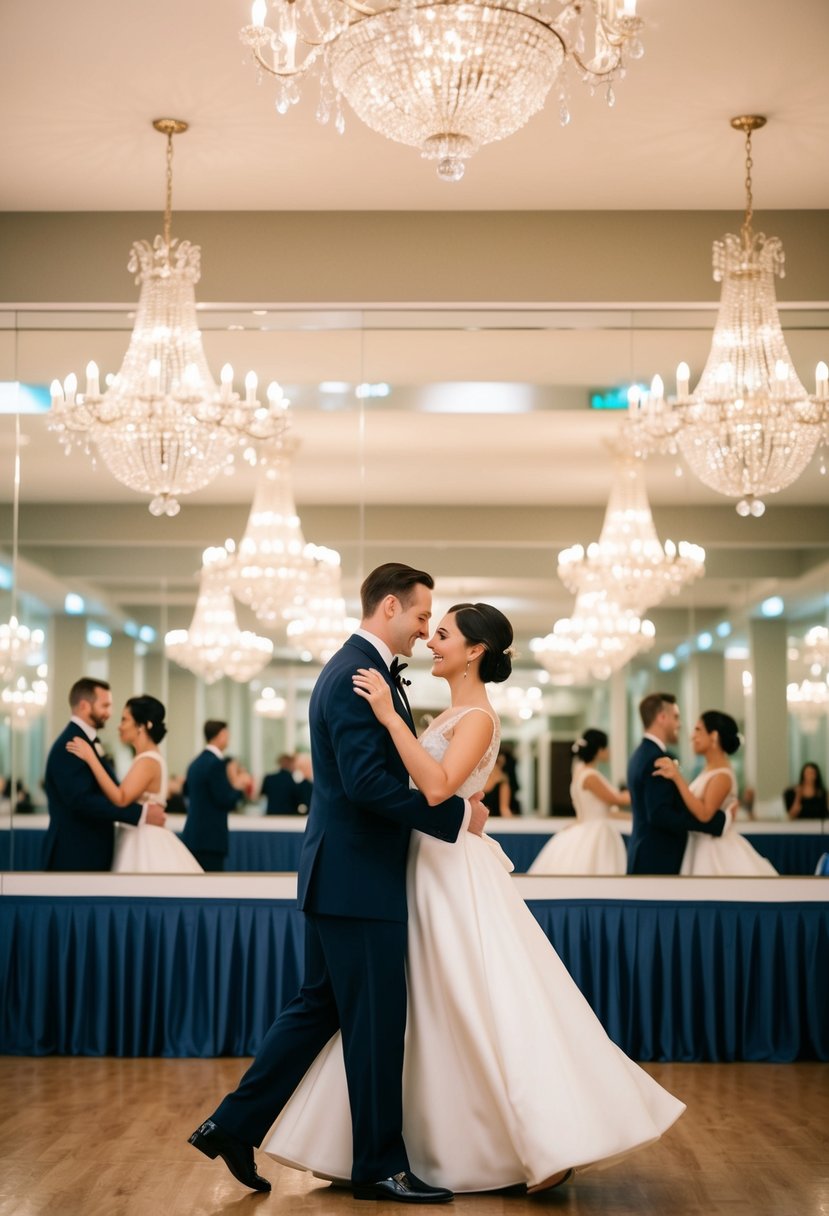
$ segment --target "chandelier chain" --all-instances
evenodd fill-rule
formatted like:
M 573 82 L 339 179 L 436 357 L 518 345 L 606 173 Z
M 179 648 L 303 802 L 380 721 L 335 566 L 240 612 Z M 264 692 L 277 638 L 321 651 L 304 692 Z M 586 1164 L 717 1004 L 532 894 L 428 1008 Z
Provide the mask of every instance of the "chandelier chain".
M 168 129 L 167 134 L 166 163 L 166 192 L 163 237 L 165 245 L 169 252 L 171 238 L 172 202 L 173 160 L 173 131 Z
M 746 194 L 746 205 L 745 216 L 742 228 L 743 243 L 747 248 L 751 246 L 753 210 L 752 177 L 753 161 L 751 153 L 751 141 L 752 131 L 749 127 L 746 131 L 745 142 L 746 172 L 745 182 Z

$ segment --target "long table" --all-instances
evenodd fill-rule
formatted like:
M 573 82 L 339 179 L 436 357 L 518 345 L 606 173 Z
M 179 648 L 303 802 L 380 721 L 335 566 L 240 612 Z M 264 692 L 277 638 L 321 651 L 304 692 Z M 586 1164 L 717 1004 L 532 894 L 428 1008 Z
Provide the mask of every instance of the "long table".
M 302 966 L 302 919 L 295 907 L 295 877 L 266 875 L 176 876 L 0 874 L 0 1053 L 191 1057 L 253 1054 L 273 1017 L 297 989 Z M 613 1039 L 630 1055 L 641 1060 L 758 1061 L 829 1060 L 829 884 L 824 879 L 558 878 L 523 876 L 512 880 Z
M 267 817 L 255 815 L 230 815 L 230 849 L 225 870 L 231 872 L 294 872 L 297 868 L 305 821 L 294 817 Z M 778 822 L 745 821 L 736 825 L 756 850 L 769 859 L 781 875 L 813 875 L 821 855 L 829 850 L 829 824 L 820 821 Z M 525 873 L 552 834 L 573 823 L 572 818 L 527 818 L 491 821 L 488 830 L 509 855 L 518 873 Z M 48 815 L 15 816 L 13 846 L 8 828 L 0 829 L 0 870 L 9 870 L 29 872 L 42 870 L 43 834 L 48 823 Z M 182 816 L 170 816 L 170 826 L 180 833 L 184 821 Z M 630 826 L 623 822 L 619 827 L 626 842 Z

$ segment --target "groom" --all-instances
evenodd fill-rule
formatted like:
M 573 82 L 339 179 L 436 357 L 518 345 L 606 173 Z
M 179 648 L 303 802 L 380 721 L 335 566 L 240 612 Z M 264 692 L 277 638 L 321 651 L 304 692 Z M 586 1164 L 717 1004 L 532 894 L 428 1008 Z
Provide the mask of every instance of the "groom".
M 317 1055 L 336 1031 L 341 1029 L 353 1128 L 352 1190 L 356 1199 L 427 1203 L 451 1201 L 453 1192 L 429 1186 L 411 1173 L 402 1134 L 402 1065 L 407 1003 L 405 972 L 407 917 L 405 874 L 410 831 L 413 827 L 452 845 L 464 829 L 481 834 L 487 814 L 480 801 L 453 797 L 432 808 L 418 791 L 408 789 L 408 776 L 385 728 L 377 720 L 368 702 L 354 693 L 352 677 L 361 666 L 385 672 L 397 711 L 415 732 L 393 655 L 411 655 L 415 640 L 428 637 L 433 581 L 429 574 L 398 563 L 386 563 L 370 573 L 361 587 L 362 625 L 324 667 L 309 702 L 315 793 L 298 864 L 298 903 L 305 916 L 305 977 L 299 993 L 282 1011 L 265 1036 L 254 1061 L 236 1088 L 189 1140 L 212 1159 L 220 1155 L 236 1179 L 255 1190 L 271 1190 L 255 1168 L 253 1153 Z
M 674 782 L 655 774 L 655 761 L 668 753 L 666 749 L 679 741 L 680 715 L 674 694 L 656 692 L 648 695 L 640 702 L 639 711 L 645 733 L 641 743 L 631 757 L 628 768 L 627 783 L 630 792 L 633 824 L 629 843 L 627 873 L 632 874 L 679 874 L 689 831 L 700 831 L 716 836 L 722 835 L 726 822 L 725 812 L 719 811 L 707 822 L 700 821 L 685 806 Z

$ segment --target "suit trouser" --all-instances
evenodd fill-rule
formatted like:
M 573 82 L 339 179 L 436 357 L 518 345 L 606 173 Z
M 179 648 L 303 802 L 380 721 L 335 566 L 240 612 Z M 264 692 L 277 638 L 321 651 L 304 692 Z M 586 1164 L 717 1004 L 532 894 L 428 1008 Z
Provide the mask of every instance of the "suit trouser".
M 281 1012 L 265 1036 L 253 1062 L 235 1091 L 225 1097 L 213 1116 L 218 1127 L 257 1147 L 317 1056 L 336 1031 L 341 1028 L 353 1132 L 353 1181 L 375 1181 L 409 1168 L 402 1136 L 402 1071 L 407 1002 L 405 973 L 406 927 L 404 923 L 305 914 L 305 977 L 299 993 Z

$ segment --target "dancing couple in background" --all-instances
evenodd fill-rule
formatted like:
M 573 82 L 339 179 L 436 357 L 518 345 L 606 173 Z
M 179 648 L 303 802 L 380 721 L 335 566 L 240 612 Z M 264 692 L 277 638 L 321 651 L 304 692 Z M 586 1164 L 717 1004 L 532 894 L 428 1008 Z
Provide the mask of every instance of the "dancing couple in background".
M 305 975 L 299 995 L 280 1013 L 239 1085 L 189 1139 L 210 1158 L 220 1156 L 238 1180 L 255 1190 L 271 1189 L 256 1167 L 252 1147 L 261 1145 L 280 1161 L 334 1180 L 350 1180 L 355 1198 L 415 1203 L 445 1203 L 457 1191 L 477 1191 L 521 1185 L 532 1191 L 558 1186 L 577 1168 L 607 1163 L 658 1138 L 685 1109 L 611 1042 L 511 882 L 511 865 L 494 841 L 481 834 L 487 817 L 478 797 L 495 760 L 501 732 L 485 688 L 510 676 L 512 629 L 504 615 L 488 604 L 457 604 L 439 624 L 429 642 L 433 674 L 447 680 L 452 702 L 418 741 L 394 654 L 410 655 L 417 638 L 427 638 L 433 582 L 427 573 L 391 562 L 371 573 L 362 586 L 362 626 L 324 667 L 311 699 L 310 718 L 315 787 L 299 865 L 298 902 L 305 915 Z

